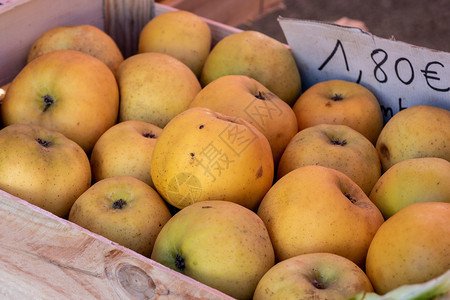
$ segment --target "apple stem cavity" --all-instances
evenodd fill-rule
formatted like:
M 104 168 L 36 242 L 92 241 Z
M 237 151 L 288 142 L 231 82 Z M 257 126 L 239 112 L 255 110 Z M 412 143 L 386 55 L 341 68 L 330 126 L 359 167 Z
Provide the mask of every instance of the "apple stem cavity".
M 390 160 L 390 153 L 388 147 L 383 143 L 381 143 L 380 146 L 380 154 L 388 160 Z
M 127 202 L 122 199 L 121 199 L 114 201 L 114 203 L 112 204 L 112 208 L 115 209 L 123 209 L 127 204 Z
M 331 139 L 331 144 L 336 145 L 343 146 L 347 144 L 346 140 L 345 139 L 341 141 L 340 140 L 339 138 L 335 139 Z
M 312 282 L 313 286 L 318 289 L 325 289 L 325 288 L 324 284 L 315 279 Z
M 343 194 L 349 199 L 352 204 L 355 204 L 357 202 L 356 199 L 352 198 L 350 194 L 346 193 Z
M 333 94 L 335 95 L 330 98 L 334 101 L 340 101 L 344 99 L 342 96 L 343 95 L 337 94 Z
M 156 135 L 155 134 L 150 132 L 145 132 L 147 133 L 143 133 L 142 135 L 147 138 L 156 138 Z
M 255 98 L 262 100 L 266 100 L 266 99 L 261 92 L 262 91 L 258 91 L 258 94 L 255 95 Z
M 48 148 L 53 144 L 50 141 L 44 140 L 40 138 L 37 138 L 36 141 L 41 145 L 46 148 Z
M 50 95 L 48 94 L 44 94 L 46 95 L 42 96 L 43 102 L 44 100 L 44 105 L 43 112 L 47 111 L 48 108 L 55 102 L 54 98 Z
M 178 253 L 177 252 L 175 259 L 175 265 L 179 270 L 183 271 L 185 268 L 185 262 L 183 257 Z

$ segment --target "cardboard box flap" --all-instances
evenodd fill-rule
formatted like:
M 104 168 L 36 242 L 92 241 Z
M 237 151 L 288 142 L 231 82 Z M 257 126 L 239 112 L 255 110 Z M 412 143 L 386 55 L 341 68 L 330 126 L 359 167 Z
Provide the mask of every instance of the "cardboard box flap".
M 450 109 L 450 53 L 415 46 L 402 42 L 381 38 L 356 28 L 347 27 L 333 24 L 279 17 L 278 19 L 289 46 L 292 50 L 302 77 L 303 90 L 318 82 L 333 79 L 342 79 L 360 83 L 372 91 L 380 102 L 386 120 L 399 111 L 407 107 L 426 103 L 434 106 Z

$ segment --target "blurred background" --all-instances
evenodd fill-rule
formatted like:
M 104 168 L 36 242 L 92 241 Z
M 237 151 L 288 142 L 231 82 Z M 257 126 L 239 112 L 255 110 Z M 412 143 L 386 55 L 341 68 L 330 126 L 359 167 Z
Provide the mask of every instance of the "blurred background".
M 450 0 L 367 0 L 363 1 L 353 0 L 283 0 L 271 11 L 255 19 L 235 26 L 242 29 L 255 29 L 267 34 L 281 41 L 286 42 L 277 20 L 278 16 L 312 20 L 333 22 L 344 17 L 361 21 L 372 34 L 385 38 L 390 38 L 420 46 L 443 51 L 450 52 Z
M 398 40 L 404 42 L 441 51 L 450 52 L 450 0 L 154 0 L 157 2 L 177 8 L 190 11 L 207 18 L 245 30 L 254 29 L 267 34 L 285 43 L 285 38 L 277 20 L 278 16 L 318 21 L 334 22 L 342 18 L 346 18 L 361 22 L 369 32 L 379 37 Z

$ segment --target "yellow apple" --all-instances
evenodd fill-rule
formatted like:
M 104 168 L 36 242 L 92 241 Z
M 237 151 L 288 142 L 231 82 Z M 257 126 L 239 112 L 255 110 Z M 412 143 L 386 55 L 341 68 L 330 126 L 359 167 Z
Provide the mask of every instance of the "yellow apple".
M 348 259 L 338 255 L 330 253 L 319 252 L 317 253 L 311 253 L 295 256 L 278 263 L 266 272 L 259 282 L 254 293 L 253 300 L 274 299 L 314 299 L 319 300 L 331 299 L 347 299 L 355 295 L 360 292 L 373 292 L 373 288 L 367 276 L 362 269 L 353 262 Z
M 198 202 L 182 209 L 169 220 L 159 234 L 156 240 L 151 257 L 154 260 L 162 264 L 238 299 L 251 299 L 259 279 L 274 265 L 274 251 L 267 230 L 259 217 L 252 211 L 240 205 L 226 201 Z
M 182 10 L 166 12 L 155 17 L 148 22 L 141 31 L 139 36 L 138 53 L 151 52 L 155 52 L 167 54 L 176 58 L 188 66 L 198 78 L 199 77 L 205 61 L 211 49 L 211 31 L 208 24 L 199 16 L 191 12 Z
M 271 91 L 288 104 L 292 105 L 298 97 L 301 91 L 301 83 L 300 74 L 293 55 L 289 48 L 285 45 L 269 36 L 260 32 L 250 30 L 246 30 L 238 33 L 231 34 L 220 40 L 212 49 L 207 58 L 202 71 L 200 79 L 202 86 L 205 86 L 214 80 L 225 75 L 246 75 L 255 79 Z
M 153 182 L 157 190 L 167 202 L 178 208 L 183 208 L 196 202 L 208 200 L 223 200 L 237 203 L 251 209 L 256 209 L 259 203 L 272 184 L 274 173 L 274 166 L 270 144 L 264 135 L 249 123 L 242 119 L 228 116 L 218 113 L 206 108 L 197 107 L 189 109 L 172 119 L 163 130 L 155 145 L 151 162 L 151 174 Z
M 0 189 L 29 202 L 60 217 L 67 217 L 70 209 L 75 200 L 91 186 L 91 171 L 87 155 L 79 145 L 58 132 L 35 125 L 15 124 L 3 128 L 0 132 Z
M 89 153 L 97 140 L 108 128 L 114 125 L 117 119 L 119 104 L 119 94 L 117 82 L 111 70 L 97 58 L 75 50 L 56 50 L 38 57 L 24 67 L 11 83 L 1 106 L 1 112 L 4 125 L 9 125 L 17 123 L 36 124 L 62 133 L 70 139 L 78 143 L 85 151 Z
M 119 121 L 135 120 L 148 122 L 162 128 L 174 117 L 188 108 L 189 104 L 201 89 L 200 83 L 195 75 L 185 64 L 173 57 L 166 54 L 158 53 L 140 53 L 127 58 L 119 67 L 118 74 L 118 81 L 120 89 L 120 100 Z
M 94 26 L 86 24 L 80 24 L 82 25 L 62 26 L 54 27 L 42 34 L 33 44 L 27 56 L 27 63 L 38 57 L 46 53 L 56 50 L 76 50 L 94 56 L 106 64 L 112 71 L 115 75 L 119 64 L 123 61 L 124 58 L 120 50 L 115 42 L 110 36 L 100 29 Z
M 371 91 L 365 87 L 356 83 L 343 80 L 328 80 L 317 83 L 306 90 L 298 99 L 294 104 L 293 109 L 297 117 L 299 130 L 318 124 L 340 124 L 349 126 L 362 134 L 374 144 L 375 144 L 383 126 L 383 117 L 380 105 L 377 99 Z
M 275 163 L 279 160 L 286 146 L 294 135 L 297 133 L 297 122 L 295 114 L 290 106 L 256 80 L 244 75 L 225 75 L 211 82 L 200 91 L 191 103 L 189 107 L 205 107 L 226 115 L 243 118 L 254 126 L 264 134 L 270 143 Z
M 380 210 L 385 218 L 387 219 L 406 206 L 414 203 L 423 202 L 445 202 L 450 203 L 450 162 L 444 159 L 432 157 L 425 157 L 423 158 L 414 158 L 401 161 L 395 164 L 384 173 L 375 184 L 369 196 L 372 201 Z
M 304 129 L 299 132 L 291 139 L 284 152 L 278 165 L 277 176 L 278 179 L 294 169 L 308 165 L 319 165 L 339 170 L 351 178 L 368 195 L 381 175 L 381 164 L 375 147 L 367 138 L 357 131 L 345 125 L 329 124 L 319 124 Z
M 449 110 L 428 105 L 417 105 L 400 111 L 391 118 L 385 125 L 377 141 L 376 146 L 382 165 L 384 171 L 388 170 L 391 166 L 400 161 L 411 158 L 428 157 L 438 157 L 450 161 L 450 147 L 449 143 L 450 139 L 450 112 Z
M 368 250 L 366 264 L 366 273 L 371 281 L 376 292 L 380 294 L 384 294 L 400 286 L 425 282 L 438 276 L 450 269 L 450 203 L 436 202 L 422 202 L 408 205 L 386 220 L 376 233 Z
M 267 227 L 275 250 L 277 261 L 281 261 L 297 255 L 318 252 L 328 252 L 346 257 L 363 268 L 368 247 L 375 233 L 384 220 L 381 213 L 359 186 L 343 173 L 334 169 L 316 165 L 311 165 L 298 168 L 285 175 L 272 186 L 261 202 L 257 212 Z
M 127 176 L 117 176 L 104 179 L 97 182 L 77 198 L 70 211 L 68 220 L 80 226 L 105 237 L 136 252 L 148 257 L 151 255 L 154 243 L 158 234 L 165 224 L 172 217 L 166 204 L 154 189 L 143 182 L 133 177 Z
M 108 129 L 98 140 L 94 146 L 90 158 L 92 173 L 94 182 L 107 178 L 117 176 L 132 176 L 144 182 L 154 188 L 150 172 L 150 164 L 153 151 L 156 141 L 162 130 L 162 129 L 152 124 L 141 121 L 129 120 L 117 124 Z

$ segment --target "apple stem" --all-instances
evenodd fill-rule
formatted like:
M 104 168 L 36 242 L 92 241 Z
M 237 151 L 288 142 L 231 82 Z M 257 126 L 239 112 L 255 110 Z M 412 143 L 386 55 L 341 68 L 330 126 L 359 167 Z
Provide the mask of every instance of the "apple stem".
M 343 99 L 342 95 L 338 94 L 336 94 L 332 97 L 330 98 L 335 101 L 339 101 L 343 100 Z
M 43 96 L 42 97 L 42 98 L 44 102 L 44 106 L 43 110 L 44 112 L 54 103 L 54 99 L 51 95 L 47 94 Z
M 258 94 L 254 96 L 257 97 L 255 98 L 262 100 L 266 100 L 266 99 L 261 92 L 262 91 L 258 91 Z

